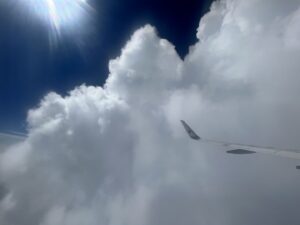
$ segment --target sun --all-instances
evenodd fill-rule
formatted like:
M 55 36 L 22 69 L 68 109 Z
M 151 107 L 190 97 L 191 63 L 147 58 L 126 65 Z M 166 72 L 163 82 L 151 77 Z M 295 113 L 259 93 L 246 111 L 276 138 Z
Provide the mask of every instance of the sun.
M 24 8 L 32 15 L 33 15 L 44 23 L 57 33 L 59 33 L 62 31 L 70 31 L 78 29 L 85 23 L 91 11 L 91 8 L 87 2 L 87 0 L 18 0 Z

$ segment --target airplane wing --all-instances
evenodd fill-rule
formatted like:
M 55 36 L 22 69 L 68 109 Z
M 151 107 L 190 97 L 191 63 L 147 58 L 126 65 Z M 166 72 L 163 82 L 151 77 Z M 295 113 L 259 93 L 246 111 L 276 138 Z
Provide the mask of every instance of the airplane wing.
M 190 137 L 191 138 L 195 140 L 199 140 L 200 138 L 189 126 L 185 121 L 181 120 L 181 122 L 183 125 L 183 126 Z
M 195 140 L 199 140 L 204 142 L 208 142 L 222 145 L 222 146 L 231 148 L 231 150 L 228 150 L 227 153 L 232 154 L 242 155 L 247 154 L 262 153 L 267 154 L 271 154 L 279 156 L 291 158 L 300 160 L 300 150 L 298 149 L 282 149 L 274 147 L 266 146 L 247 145 L 247 144 L 234 143 L 228 142 L 209 139 L 200 138 L 185 121 L 181 120 L 181 122 L 187 133 L 188 133 L 189 137 Z M 295 168 L 300 169 L 300 165 Z

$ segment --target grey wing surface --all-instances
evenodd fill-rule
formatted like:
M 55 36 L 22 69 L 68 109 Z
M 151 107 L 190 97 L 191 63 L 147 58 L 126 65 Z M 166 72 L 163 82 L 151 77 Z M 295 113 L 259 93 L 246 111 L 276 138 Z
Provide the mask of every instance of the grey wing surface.
M 271 154 L 275 155 L 294 159 L 299 159 L 300 161 L 300 150 L 296 149 L 282 149 L 274 147 L 266 146 L 261 146 L 251 145 L 236 143 L 221 141 L 209 139 L 199 138 L 201 137 L 197 135 L 185 121 L 181 120 L 182 123 L 186 131 L 190 137 L 191 138 L 195 140 L 199 140 L 212 143 L 219 144 L 223 146 L 231 148 L 231 149 L 227 151 L 228 152 L 226 153 L 239 155 L 250 154 L 258 153 Z M 300 169 L 300 166 L 299 168 L 296 169 Z

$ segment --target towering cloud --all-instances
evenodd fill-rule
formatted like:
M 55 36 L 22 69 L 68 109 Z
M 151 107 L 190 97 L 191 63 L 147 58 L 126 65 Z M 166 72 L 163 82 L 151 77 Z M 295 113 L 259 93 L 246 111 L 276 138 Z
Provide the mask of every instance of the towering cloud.
M 202 18 L 197 33 L 198 40 L 183 61 L 177 54 L 173 45 L 166 40 L 160 39 L 153 27 L 148 25 L 136 31 L 123 49 L 120 57 L 110 61 L 109 66 L 110 73 L 104 87 L 79 86 L 64 97 L 52 92 L 43 99 L 38 107 L 29 111 L 28 116 L 29 135 L 25 141 L 9 148 L 0 154 L 0 225 L 83 225 L 105 224 L 110 225 L 154 225 L 171 224 L 175 225 L 216 224 L 296 224 L 300 221 L 297 210 L 300 206 L 299 180 L 295 179 L 294 161 L 262 156 L 256 156 L 237 158 L 224 155 L 221 147 L 199 144 L 188 139 L 179 122 L 183 118 L 190 122 L 198 133 L 204 136 L 226 140 L 291 147 L 300 146 L 300 107 L 298 99 L 300 94 L 299 60 L 300 56 L 300 2 L 296 0 L 287 2 L 276 0 L 226 0 L 213 3 L 210 12 Z

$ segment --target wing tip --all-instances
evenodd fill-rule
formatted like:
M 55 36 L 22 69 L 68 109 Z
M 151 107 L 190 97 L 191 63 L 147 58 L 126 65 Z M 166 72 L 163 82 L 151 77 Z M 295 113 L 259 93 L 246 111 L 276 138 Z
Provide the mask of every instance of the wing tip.
M 183 126 L 190 138 L 195 140 L 199 140 L 201 139 L 196 133 L 184 120 L 180 120 Z

